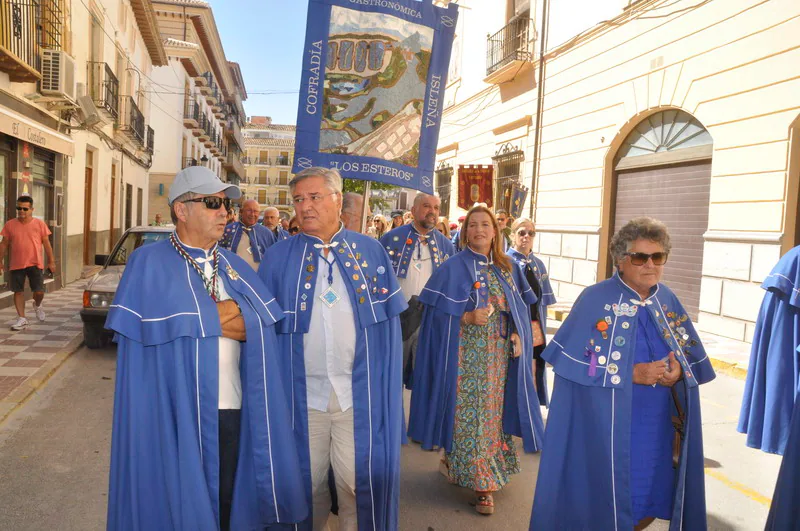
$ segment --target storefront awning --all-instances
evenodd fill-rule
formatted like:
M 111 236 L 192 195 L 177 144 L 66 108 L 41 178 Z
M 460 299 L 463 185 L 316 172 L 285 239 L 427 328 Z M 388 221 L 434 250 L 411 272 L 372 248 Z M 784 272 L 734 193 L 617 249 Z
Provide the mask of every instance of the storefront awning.
M 37 146 L 68 156 L 74 156 L 74 141 L 68 136 L 53 130 L 8 109 L 0 108 L 0 133 L 4 133 Z

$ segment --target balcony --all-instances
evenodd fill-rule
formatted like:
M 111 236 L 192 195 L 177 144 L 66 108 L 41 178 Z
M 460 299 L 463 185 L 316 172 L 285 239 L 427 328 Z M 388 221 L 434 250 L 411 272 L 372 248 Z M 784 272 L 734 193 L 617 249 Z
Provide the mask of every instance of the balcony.
M 63 16 L 59 3 L 52 0 L 0 0 L 0 72 L 8 73 L 11 82 L 35 82 L 42 79 L 41 68 L 41 49 L 61 50 L 61 31 Z
M 487 66 L 485 82 L 496 85 L 510 81 L 533 67 L 533 43 L 532 20 L 527 15 L 513 19 L 502 29 L 493 35 L 487 36 Z
M 146 151 L 152 155 L 154 152 L 154 132 L 153 127 L 147 126 L 147 146 Z
M 181 168 L 184 169 L 188 167 L 195 166 L 199 166 L 199 162 L 196 158 L 186 157 L 182 159 L 182 163 Z
M 278 166 L 290 166 L 290 160 L 288 156 L 280 156 L 275 159 L 275 164 Z
M 241 154 L 238 150 L 228 148 L 226 159 L 222 161 L 223 168 L 228 171 L 237 175 L 240 179 L 244 179 L 245 175 L 245 169 L 241 161 Z
M 229 113 L 228 119 L 225 123 L 225 133 L 229 140 L 234 142 L 238 148 L 244 147 L 244 140 L 241 132 L 241 128 L 236 117 L 230 114 Z
M 206 142 L 210 137 L 210 131 L 208 118 L 204 114 L 200 114 L 200 119 L 198 124 L 198 128 L 193 130 L 193 135 L 197 137 L 200 142 Z
M 272 160 L 267 157 L 262 158 L 260 157 L 248 157 L 244 156 L 241 161 L 244 164 L 256 166 L 272 166 Z
M 199 106 L 195 103 L 190 101 L 185 104 L 184 110 L 183 123 L 185 127 L 193 131 L 199 128 L 200 116 L 200 111 Z
M 122 96 L 121 100 L 120 117 L 118 125 L 118 129 L 130 139 L 144 147 L 145 137 L 145 128 L 144 117 L 131 96 Z
M 89 74 L 89 79 L 91 96 L 96 106 L 105 114 L 115 122 L 119 116 L 119 81 L 107 63 L 99 62 L 88 62 Z

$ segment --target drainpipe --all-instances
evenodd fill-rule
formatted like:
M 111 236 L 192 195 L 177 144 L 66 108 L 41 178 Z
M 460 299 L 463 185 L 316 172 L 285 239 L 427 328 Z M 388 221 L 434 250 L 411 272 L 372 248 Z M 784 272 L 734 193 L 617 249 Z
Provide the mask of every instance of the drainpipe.
M 537 196 L 541 146 L 540 147 L 542 121 L 544 101 L 545 73 L 545 57 L 547 36 L 549 27 L 549 0 L 543 0 L 541 31 L 540 42 L 539 75 L 539 82 L 537 88 L 537 104 L 534 143 L 534 155 L 530 204 L 530 218 L 535 224 L 534 215 L 534 206 Z

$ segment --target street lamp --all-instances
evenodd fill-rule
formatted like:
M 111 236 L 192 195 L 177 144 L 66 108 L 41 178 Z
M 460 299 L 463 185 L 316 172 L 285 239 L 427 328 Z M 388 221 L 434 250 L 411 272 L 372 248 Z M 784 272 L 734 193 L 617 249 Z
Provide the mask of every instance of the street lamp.
M 203 154 L 200 160 L 200 161 L 204 166 L 208 161 L 209 160 L 205 154 Z

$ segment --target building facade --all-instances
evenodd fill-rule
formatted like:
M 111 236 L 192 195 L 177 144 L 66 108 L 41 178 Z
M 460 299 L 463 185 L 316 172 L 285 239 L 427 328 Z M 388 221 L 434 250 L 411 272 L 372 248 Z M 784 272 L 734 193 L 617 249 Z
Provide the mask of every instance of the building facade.
M 162 39 L 168 58 L 168 65 L 154 69 L 153 76 L 158 91 L 159 108 L 155 109 L 153 118 L 161 139 L 156 147 L 148 192 L 150 198 L 148 219 L 152 222 L 158 213 L 165 222 L 170 219 L 167 199 L 169 187 L 176 173 L 187 166 L 202 165 L 212 170 L 224 181 L 239 184 L 246 175 L 241 161 L 243 143 L 242 130 L 245 115 L 243 105 L 247 95 L 239 64 L 227 60 L 216 26 L 211 8 L 207 3 L 193 0 L 156 0 L 154 4 Z
M 92 0 L 84 3 L 65 0 L 3 0 L 0 4 L 0 208 L 0 218 L 4 221 L 14 216 L 14 201 L 19 194 L 33 195 L 35 214 L 46 222 L 53 233 L 52 241 L 58 266 L 54 281 L 47 281 L 51 290 L 80 277 L 85 266 L 95 264 L 95 254 L 107 254 L 122 229 L 135 223 L 146 211 L 145 190 L 152 152 L 153 132 L 149 125 L 150 103 L 148 94 L 152 67 L 165 61 L 165 53 L 158 38 L 153 9 L 149 0 Z M 0 295 L 0 307 L 11 303 L 7 274 Z
M 530 189 L 521 214 L 534 218 L 537 228 L 535 250 L 548 267 L 557 297 L 562 301 L 574 300 L 585 287 L 613 274 L 608 249 L 612 233 L 633 216 L 650 215 L 667 222 L 674 246 L 663 279 L 675 290 L 702 331 L 750 342 L 763 291 L 758 286 L 783 252 L 800 243 L 797 214 L 800 191 L 800 5 L 790 0 L 669 1 L 607 2 L 612 11 L 606 21 L 589 28 L 577 28 L 565 42 L 545 47 L 544 62 L 540 61 L 542 28 L 564 34 L 569 18 L 542 23 L 552 2 L 462 0 L 437 157 L 437 186 L 444 200 L 450 200 L 450 218 L 457 217 L 458 173 L 461 166 L 480 165 L 493 168 L 493 201 L 507 208 L 516 185 Z M 485 66 L 467 58 L 486 57 Z
M 269 206 L 276 207 L 285 219 L 294 215 L 288 184 L 294 174 L 291 171 L 294 158 L 295 126 L 273 124 L 270 117 L 254 116 L 249 119 L 243 130 L 245 149 L 244 163 L 246 174 L 245 196 L 249 199 L 256 199 L 262 210 Z

